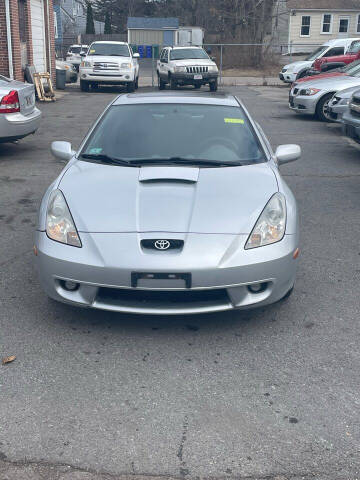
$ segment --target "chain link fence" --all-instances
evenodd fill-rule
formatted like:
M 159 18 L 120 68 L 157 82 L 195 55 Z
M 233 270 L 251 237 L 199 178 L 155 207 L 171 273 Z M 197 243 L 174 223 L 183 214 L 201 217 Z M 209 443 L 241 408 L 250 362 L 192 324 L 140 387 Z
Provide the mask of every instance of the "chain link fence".
M 242 43 L 234 44 L 224 43 L 218 44 L 216 43 L 202 44 L 202 46 L 214 60 L 218 67 L 219 71 L 219 84 L 222 85 L 225 77 L 277 77 L 284 65 L 294 61 L 306 59 L 310 53 L 319 48 L 321 44 L 299 44 L 291 43 L 285 44 L 263 43 Z M 160 53 L 164 45 L 156 44 L 158 45 L 132 45 L 134 52 L 140 53 L 140 73 L 141 77 L 151 78 L 152 87 L 157 84 L 157 64 Z

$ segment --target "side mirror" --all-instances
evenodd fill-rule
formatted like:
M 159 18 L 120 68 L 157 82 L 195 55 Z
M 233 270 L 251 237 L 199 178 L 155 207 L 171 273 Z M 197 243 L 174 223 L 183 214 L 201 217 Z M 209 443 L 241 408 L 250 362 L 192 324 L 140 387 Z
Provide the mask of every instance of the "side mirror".
M 163 59 L 162 58 L 161 63 L 168 63 L 168 60 L 167 59 Z
M 133 56 L 133 58 L 140 58 L 140 54 L 138 53 L 134 53 Z
M 51 152 L 52 154 L 55 158 L 63 160 L 68 161 L 74 156 L 75 152 L 73 151 L 70 143 L 65 141 L 56 141 L 51 143 Z
M 215 56 L 211 56 L 210 59 L 215 62 L 216 58 Z
M 301 157 L 301 150 L 300 146 L 293 144 L 288 144 L 286 145 L 281 145 L 277 147 L 275 154 L 275 156 L 277 160 L 279 165 L 280 165 L 295 161 Z
M 80 51 L 80 56 L 83 57 L 84 57 L 88 54 L 86 52 L 82 51 L 81 53 Z

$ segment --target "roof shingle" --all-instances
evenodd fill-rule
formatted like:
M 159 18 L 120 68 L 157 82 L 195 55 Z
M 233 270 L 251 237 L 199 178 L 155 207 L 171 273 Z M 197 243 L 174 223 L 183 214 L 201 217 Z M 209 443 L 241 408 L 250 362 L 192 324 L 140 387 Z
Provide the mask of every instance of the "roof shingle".
M 334 9 L 339 10 L 356 10 L 360 11 L 360 0 L 287 0 L 287 6 L 289 9 L 302 10 L 309 9 L 330 10 Z
M 177 29 L 179 26 L 179 19 L 172 17 L 167 18 L 135 17 L 128 17 L 127 26 L 128 29 L 153 29 L 158 30 L 167 29 Z

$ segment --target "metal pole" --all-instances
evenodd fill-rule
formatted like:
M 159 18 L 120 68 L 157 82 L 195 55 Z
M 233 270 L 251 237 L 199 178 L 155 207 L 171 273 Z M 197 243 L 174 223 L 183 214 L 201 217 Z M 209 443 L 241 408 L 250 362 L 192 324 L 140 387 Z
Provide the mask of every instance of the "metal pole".
M 154 45 L 152 45 L 152 87 L 154 87 Z
M 12 46 L 11 27 L 10 8 L 10 4 L 9 0 L 5 0 L 5 6 L 6 26 L 7 30 L 8 54 L 8 59 L 9 77 L 10 79 L 14 79 L 14 74 L 13 57 Z
M 290 63 L 292 63 L 292 52 L 293 42 L 291 39 L 290 44 Z
M 223 62 L 223 44 L 221 44 L 220 49 L 220 85 L 222 85 L 222 78 Z

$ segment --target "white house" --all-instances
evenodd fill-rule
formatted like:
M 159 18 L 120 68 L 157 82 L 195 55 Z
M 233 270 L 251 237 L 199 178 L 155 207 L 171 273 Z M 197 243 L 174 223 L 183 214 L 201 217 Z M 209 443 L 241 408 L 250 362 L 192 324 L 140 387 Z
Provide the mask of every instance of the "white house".
M 305 52 L 313 50 L 314 46 L 323 44 L 329 40 L 340 38 L 350 38 L 360 36 L 360 0 L 278 0 L 275 7 L 274 14 L 274 28 L 273 39 L 281 44 L 291 44 L 293 52 Z

